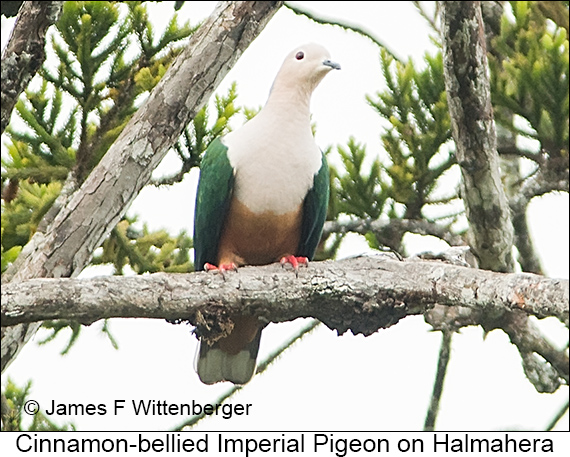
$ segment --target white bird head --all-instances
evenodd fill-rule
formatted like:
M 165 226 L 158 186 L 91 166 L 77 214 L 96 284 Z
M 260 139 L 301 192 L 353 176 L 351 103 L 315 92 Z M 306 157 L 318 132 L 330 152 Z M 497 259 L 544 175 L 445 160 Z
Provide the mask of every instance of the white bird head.
M 324 47 L 318 44 L 311 43 L 299 47 L 288 54 L 283 63 L 276 77 L 272 87 L 272 91 L 283 91 L 290 94 L 297 93 L 301 94 L 308 99 L 314 90 L 327 73 L 334 69 L 341 69 L 340 65 L 330 59 L 330 54 Z

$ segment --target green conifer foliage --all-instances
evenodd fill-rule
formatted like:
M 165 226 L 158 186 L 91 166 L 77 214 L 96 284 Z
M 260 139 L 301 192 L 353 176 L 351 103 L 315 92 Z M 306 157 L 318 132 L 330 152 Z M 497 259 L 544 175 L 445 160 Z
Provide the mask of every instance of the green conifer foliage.
M 16 105 L 17 114 L 8 128 L 7 154 L 2 159 L 2 272 L 11 263 L 36 230 L 38 225 L 57 197 L 66 181 L 78 187 L 112 144 L 149 91 L 156 85 L 182 47 L 182 41 L 197 29 L 187 24 L 179 24 L 175 13 L 162 34 L 155 33 L 143 2 L 66 2 L 60 19 L 48 45 L 48 57 L 39 75 Z M 146 259 L 136 265 L 135 271 L 157 271 L 171 267 L 188 271 L 191 267 L 188 253 L 192 242 L 183 234 L 166 241 L 164 233 L 158 233 L 152 250 L 145 245 L 141 248 L 144 255 L 135 251 L 138 240 L 147 244 L 154 234 L 146 232 L 143 238 L 130 239 L 125 248 L 134 250 L 124 257 L 132 260 L 141 255 Z M 204 124 L 199 142 L 208 141 L 227 125 L 221 117 L 210 132 Z M 104 248 L 124 241 L 120 233 L 136 233 L 134 229 L 127 231 L 116 228 Z M 186 251 L 175 256 L 174 265 L 157 260 L 176 248 Z M 229 116 L 233 105 L 221 98 L 217 108 Z M 125 259 L 115 258 L 110 262 L 118 268 Z M 156 248 L 163 251 L 161 255 L 151 255 Z M 106 252 L 100 257 L 109 260 L 110 252 Z M 132 222 L 126 219 L 121 222 L 121 227 Z M 200 144 L 200 151 L 206 148 Z
M 454 163 L 454 157 L 447 152 L 442 151 L 442 147 L 451 137 L 450 123 L 443 77 L 443 66 L 441 53 L 434 57 L 425 56 L 426 69 L 418 72 L 411 61 L 405 64 L 397 62 L 385 52 L 381 53 L 383 72 L 388 88 L 386 92 L 378 93 L 376 99 L 368 96 L 368 101 L 390 125 L 381 136 L 384 147 L 391 161 L 383 167 L 389 178 L 387 192 L 392 200 L 405 206 L 404 217 L 410 219 L 422 219 L 422 207 L 430 202 L 430 195 L 436 186 L 438 178 Z
M 537 140 L 541 146 L 535 153 L 541 151 L 554 159 L 559 158 L 568 160 L 569 129 L 569 50 L 567 30 L 563 27 L 550 21 L 543 15 L 538 2 L 511 2 L 514 20 L 504 15 L 501 25 L 501 33 L 493 40 L 490 61 L 493 103 L 502 108 L 496 111 L 497 120 L 506 128 L 517 134 Z M 513 113 L 526 120 L 530 128 L 522 128 L 511 120 Z
M 379 114 L 383 129 L 381 136 L 383 151 L 374 155 L 353 138 L 338 148 L 342 166 L 332 171 L 331 210 L 330 219 L 343 215 L 368 221 L 380 218 L 385 220 L 406 219 L 438 223 L 458 235 L 464 234 L 455 223 L 463 212 L 457 187 L 441 178 L 455 163 L 444 82 L 441 51 L 433 56 L 426 55 L 424 69 L 418 70 L 412 61 L 397 62 L 391 53 L 381 47 L 380 56 L 383 76 L 387 89 L 366 97 L 370 105 Z M 499 149 L 499 153 L 533 158 L 550 180 L 567 181 L 569 138 L 569 69 L 567 27 L 568 11 L 564 2 L 526 2 L 512 2 L 502 18 L 500 33 L 489 42 L 492 99 L 496 121 L 515 135 L 537 140 L 539 146 L 531 151 L 519 147 L 515 151 Z M 386 246 L 400 251 L 404 230 L 395 225 L 395 230 L 386 230 L 384 239 L 378 239 L 378 232 L 365 234 L 372 248 Z M 525 182 L 522 175 L 517 181 L 518 189 L 513 191 L 514 196 Z M 525 122 L 513 122 L 513 114 Z M 537 195 L 549 190 L 539 189 Z M 436 21 L 431 24 L 437 29 Z
M 19 387 L 9 378 L 2 396 L 2 410 L 1 414 L 2 418 L 2 431 L 70 431 L 75 430 L 74 425 L 70 423 L 59 426 L 52 422 L 47 417 L 41 410 L 35 414 L 31 414 L 33 418 L 31 423 L 25 427 L 22 423 L 22 419 L 30 416 L 29 412 L 25 412 L 25 406 L 26 402 L 29 398 L 32 385 L 32 381 L 28 381 L 25 386 Z M 36 406 L 32 404 L 27 408 Z
M 333 192 L 339 201 L 335 206 L 336 212 L 367 220 L 373 220 L 381 218 L 425 219 L 433 223 L 436 219 L 430 218 L 422 211 L 426 205 L 436 204 L 441 205 L 455 201 L 458 196 L 455 190 L 444 198 L 436 197 L 439 179 L 456 161 L 449 148 L 444 146 L 451 138 L 450 122 L 443 77 L 443 67 L 441 54 L 425 57 L 425 69 L 418 71 L 410 60 L 405 64 L 395 60 L 386 50 L 382 49 L 380 58 L 387 89 L 367 98 L 370 105 L 380 116 L 384 127 L 381 139 L 387 158 L 382 160 L 380 154 L 370 162 L 371 155 L 363 145 L 350 138 L 346 147 L 339 147 L 338 152 L 342 160 L 343 170 L 333 170 Z M 400 251 L 404 231 L 399 230 L 388 238 L 381 240 L 371 233 L 365 235 L 371 247 L 376 248 L 384 245 Z

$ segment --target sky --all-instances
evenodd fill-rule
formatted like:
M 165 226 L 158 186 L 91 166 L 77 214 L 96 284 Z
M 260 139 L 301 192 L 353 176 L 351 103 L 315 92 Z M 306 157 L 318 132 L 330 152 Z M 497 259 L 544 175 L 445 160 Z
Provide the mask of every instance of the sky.
M 200 422 L 194 430 L 421 430 L 430 398 L 441 337 L 416 315 L 368 337 L 338 334 L 322 325 L 282 355 L 264 374 L 257 376 L 229 401 L 234 404 L 251 404 L 250 414 L 225 419 L 215 416 Z M 40 331 L 1 377 L 4 384 L 8 376 L 19 385 L 33 379 L 31 395 L 44 409 L 55 403 L 106 404 L 110 411 L 115 400 L 165 400 L 172 403 L 211 403 L 230 387 L 226 384 L 207 386 L 200 383 L 193 367 L 197 344 L 190 327 L 156 320 L 115 319 L 110 325 L 121 349 L 115 350 L 100 332 L 101 322 L 84 329 L 78 342 L 64 358 L 59 355 L 67 340 L 63 335 L 42 348 L 36 344 L 46 332 Z M 338 28 L 315 24 L 283 7 L 246 51 L 216 91 L 223 95 L 232 82 L 238 82 L 238 103 L 253 108 L 264 104 L 274 77 L 286 54 L 302 43 L 317 42 L 325 46 L 343 70 L 329 73 L 313 95 L 311 106 L 317 128 L 316 141 L 322 147 L 345 144 L 351 135 L 374 152 L 380 149 L 380 121 L 364 98 L 383 88 L 378 48 L 365 38 Z M 480 327 L 469 327 L 455 335 L 437 426 L 441 430 L 542 430 L 568 398 L 568 387 L 561 387 L 556 394 L 538 394 L 524 376 L 518 353 L 501 330 L 484 335 Z M 437 51 L 428 37 L 432 32 L 410 2 L 294 2 L 321 15 L 357 24 L 368 30 L 400 57 L 410 57 L 421 67 L 423 53 Z M 531 202 L 528 214 L 530 229 L 549 277 L 568 278 L 568 195 L 550 195 Z M 129 210 L 153 229 L 167 228 L 172 234 L 191 229 L 197 173 L 192 173 L 178 186 L 163 189 L 145 188 Z M 117 414 L 50 418 L 58 424 L 72 421 L 79 430 L 169 430 L 185 420 L 177 416 L 138 416 L 126 411 Z M 260 359 L 306 322 L 302 321 L 268 325 L 261 340 Z M 187 2 L 179 15 L 194 24 L 207 16 L 216 2 Z M 426 237 L 406 236 L 408 253 L 442 249 L 445 244 Z M 563 326 L 551 318 L 538 323 L 556 345 L 566 344 L 568 335 Z M 354 234 L 343 244 L 339 257 L 369 252 L 364 240 Z M 171 12 L 164 4 L 150 5 L 151 17 L 164 25 Z M 156 177 L 176 170 L 177 161 L 170 154 L 155 172 Z M 104 270 L 92 269 L 82 276 L 105 274 Z M 568 413 L 557 427 L 568 430 Z M 3 19 L 2 46 L 8 37 Z

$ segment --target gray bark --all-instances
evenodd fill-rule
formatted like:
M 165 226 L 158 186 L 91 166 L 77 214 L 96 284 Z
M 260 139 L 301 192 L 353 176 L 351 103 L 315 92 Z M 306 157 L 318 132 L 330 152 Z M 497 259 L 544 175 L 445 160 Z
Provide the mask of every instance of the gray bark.
M 367 335 L 394 324 L 403 316 L 425 313 L 435 305 L 456 306 L 486 312 L 486 322 L 503 312 L 519 310 L 539 318 L 553 316 L 568 325 L 569 281 L 530 274 L 504 274 L 453 265 L 441 261 L 393 260 L 388 254 L 371 257 L 360 257 L 339 261 L 315 262 L 299 270 L 299 278 L 277 264 L 264 267 L 241 267 L 237 273 L 226 273 L 226 280 L 214 273 L 173 274 L 159 273 L 127 277 L 113 276 L 88 279 L 36 279 L 2 285 L 2 326 L 56 319 L 72 319 L 88 324 L 100 319 L 116 317 L 186 319 L 199 327 L 214 327 L 217 323 L 209 317 L 202 322 L 197 316 L 233 313 L 256 314 L 268 322 L 288 321 L 300 317 L 315 317 L 342 333 L 348 330 Z
M 504 274 L 453 265 L 444 262 L 414 260 L 398 261 L 386 255 L 359 257 L 336 262 L 331 261 L 312 263 L 308 269 L 301 269 L 298 277 L 276 264 L 264 267 L 243 267 L 236 273 L 227 273 L 225 279 L 213 273 L 175 274 L 158 273 L 150 275 L 126 277 L 111 276 L 88 279 L 37 279 L 4 285 L 2 289 L 2 326 L 27 324 L 49 319 L 70 319 L 89 324 L 103 318 L 156 318 L 179 322 L 186 321 L 197 327 L 197 335 L 214 342 L 233 328 L 231 316 L 235 313 L 256 315 L 264 322 L 280 322 L 293 320 L 299 317 L 315 317 L 341 334 L 349 330 L 367 335 L 395 324 L 405 316 L 423 314 L 434 328 L 452 331 L 466 325 L 480 325 L 488 331 L 499 327 L 506 332 L 521 354 L 523 367 L 539 391 L 556 391 L 559 377 L 568 380 L 568 355 L 552 346 L 526 317 L 532 315 L 539 318 L 553 316 L 568 325 L 569 315 L 569 281 L 530 274 Z M 535 357 L 538 353 L 547 363 Z
M 514 235 L 509 206 L 501 181 L 496 143 L 496 133 L 490 96 L 489 71 L 486 54 L 485 36 L 481 13 L 481 2 L 467 1 L 439 1 L 441 7 L 445 82 L 451 119 L 453 137 L 456 145 L 456 154 L 462 177 L 462 194 L 469 223 L 470 245 L 473 253 L 479 261 L 479 266 L 484 269 L 507 272 L 513 271 L 514 265 L 512 254 Z
M 93 253 L 124 214 L 141 189 L 149 182 L 152 172 L 187 125 L 204 104 L 246 48 L 261 31 L 283 2 L 238 1 L 234 2 L 220 2 L 212 14 L 192 37 L 187 47 L 172 65 L 144 104 L 133 117 L 98 165 L 81 186 L 67 201 L 44 232 L 37 231 L 24 248 L 17 260 L 3 276 L 3 281 L 20 282 L 34 277 L 76 277 L 88 263 Z M 36 331 L 39 323 L 2 328 L 2 372 L 7 367 L 22 347 Z
M 2 86 L 1 91 L 0 130 L 1 135 L 9 123 L 12 112 L 20 94 L 27 86 L 42 64 L 45 59 L 45 37 L 48 27 L 57 21 L 61 12 L 63 1 L 27 1 L 22 4 L 8 43 L 2 54 L 1 71 Z

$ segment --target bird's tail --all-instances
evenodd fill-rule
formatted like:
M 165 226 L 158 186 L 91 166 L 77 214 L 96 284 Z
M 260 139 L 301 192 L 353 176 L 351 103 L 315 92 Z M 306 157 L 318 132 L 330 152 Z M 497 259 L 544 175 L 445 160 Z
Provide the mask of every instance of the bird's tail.
M 250 321 L 244 327 L 243 322 L 237 322 L 229 336 L 211 345 L 201 340 L 196 368 L 201 381 L 206 384 L 212 384 L 223 381 L 229 381 L 235 384 L 246 384 L 254 375 L 256 368 L 256 361 L 259 348 L 261 333 L 257 319 L 255 319 L 255 329 L 251 328 Z

